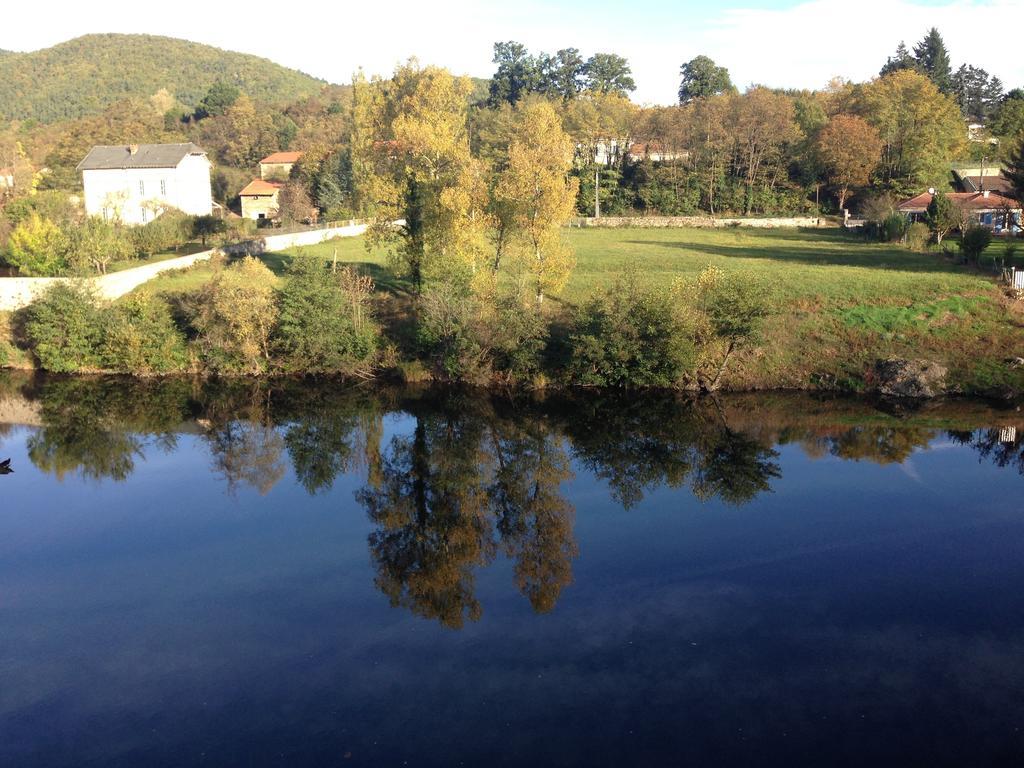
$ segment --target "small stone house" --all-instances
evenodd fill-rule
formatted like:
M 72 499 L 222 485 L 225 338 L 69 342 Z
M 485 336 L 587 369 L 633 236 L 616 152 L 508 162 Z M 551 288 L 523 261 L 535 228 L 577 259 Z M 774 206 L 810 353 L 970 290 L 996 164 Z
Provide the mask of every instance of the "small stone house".
M 255 179 L 239 192 L 242 217 L 255 220 L 268 219 L 275 219 L 278 213 L 279 203 L 279 193 L 283 183 Z
M 76 168 L 82 173 L 86 214 L 135 225 L 145 224 L 172 207 L 191 215 L 210 215 L 213 209 L 210 175 L 211 164 L 204 150 L 192 143 L 175 144 L 139 144 L 93 147 Z

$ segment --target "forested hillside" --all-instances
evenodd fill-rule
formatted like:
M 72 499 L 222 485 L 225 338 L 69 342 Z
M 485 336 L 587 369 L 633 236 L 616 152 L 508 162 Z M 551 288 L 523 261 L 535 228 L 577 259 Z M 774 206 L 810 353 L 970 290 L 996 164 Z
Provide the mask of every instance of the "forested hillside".
M 84 36 L 43 50 L 27 53 L 0 52 L 0 120 L 35 119 L 46 123 L 98 113 L 113 103 L 131 98 L 147 98 L 165 89 L 180 105 L 195 107 L 216 80 L 232 83 L 254 100 L 273 103 L 285 103 L 317 93 L 325 83 L 303 73 L 283 67 L 267 59 L 177 39 L 145 35 L 102 34 Z

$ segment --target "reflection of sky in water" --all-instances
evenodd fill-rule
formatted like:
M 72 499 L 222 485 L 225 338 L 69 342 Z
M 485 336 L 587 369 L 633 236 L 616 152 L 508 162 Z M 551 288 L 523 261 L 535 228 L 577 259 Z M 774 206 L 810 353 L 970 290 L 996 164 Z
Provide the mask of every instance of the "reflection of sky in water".
M 148 440 L 127 482 L 52 478 L 27 460 L 28 427 L 0 436 L 0 458 L 12 455 L 16 474 L 0 478 L 0 765 L 144 765 L 529 764 L 646 765 L 786 762 L 828 764 L 992 764 L 1020 762 L 1024 656 L 1024 478 L 941 435 L 900 465 L 809 456 L 801 444 L 776 446 L 780 476 L 745 505 L 696 500 L 688 486 L 651 485 L 627 511 L 578 456 L 561 492 L 575 506 L 573 579 L 549 614 L 537 615 L 517 588 L 513 564 L 499 549 L 491 566 L 476 569 L 474 587 L 483 615 L 457 631 L 390 605 L 377 588 L 367 541 L 376 528 L 355 496 L 366 482 L 365 469 L 338 477 L 330 490 L 310 497 L 296 482 L 292 466 L 265 496 L 243 483 L 230 495 L 202 436 L 183 433 L 170 453 Z M 381 445 L 413 433 L 415 418 L 386 416 Z

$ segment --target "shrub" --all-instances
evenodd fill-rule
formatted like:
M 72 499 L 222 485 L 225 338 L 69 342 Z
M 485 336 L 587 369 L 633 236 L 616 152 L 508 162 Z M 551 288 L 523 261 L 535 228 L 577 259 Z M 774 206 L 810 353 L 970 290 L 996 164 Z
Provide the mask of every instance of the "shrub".
M 917 252 L 922 252 L 926 250 L 931 239 L 932 233 L 928 226 L 921 222 L 913 222 L 907 230 L 906 239 L 908 248 Z
M 192 297 L 191 322 L 197 336 L 196 342 L 203 362 L 211 371 L 221 373 L 256 374 L 266 370 L 270 355 L 269 350 L 270 335 L 277 321 L 277 308 L 275 294 L 275 278 L 272 272 L 259 261 L 251 257 L 246 257 L 217 274 Z
M 88 286 L 74 283 L 58 283 L 48 289 L 25 309 L 25 333 L 30 349 L 44 369 L 56 372 L 70 372 L 97 367 L 99 363 L 98 352 L 102 335 L 104 312 L 98 305 L 94 294 Z
M 68 238 L 57 225 L 32 210 L 25 219 L 14 228 L 9 237 L 7 246 L 8 252 L 6 259 L 12 265 L 18 267 L 21 274 L 33 276 L 53 276 L 61 274 L 67 268 Z
M 883 242 L 894 242 L 901 239 L 906 232 L 908 223 L 906 218 L 902 214 L 896 213 L 892 213 L 883 220 L 880 225 L 880 237 Z
M 188 242 L 192 238 L 193 224 L 192 217 L 178 210 L 168 210 L 147 224 L 131 229 L 134 248 L 137 254 L 141 257 L 149 256 L 158 253 L 175 249 Z
M 100 355 L 103 365 L 110 369 L 139 375 L 164 374 L 183 370 L 187 366 L 188 355 L 184 336 L 175 324 L 170 307 L 165 300 L 147 294 L 131 295 L 114 305 L 108 313 Z
M 980 263 L 981 255 L 987 247 L 991 244 L 992 238 L 992 233 L 988 228 L 981 226 L 970 226 L 962 234 L 960 243 L 960 247 L 967 262 Z
M 280 294 L 280 311 L 275 342 L 281 368 L 287 371 L 310 373 L 352 372 L 369 367 L 377 345 L 378 331 L 370 316 L 368 304 L 373 288 L 373 281 L 348 268 L 335 272 L 318 258 L 299 256 L 293 260 L 289 272 L 289 278 Z
M 577 316 L 570 340 L 572 351 L 569 371 L 573 383 L 589 386 L 632 387 L 674 387 L 686 372 L 692 368 L 694 357 L 691 329 L 675 310 L 668 293 L 643 286 L 632 275 L 619 280 L 609 291 L 587 303 Z
M 492 367 L 512 383 L 531 380 L 540 370 L 542 361 L 541 357 L 547 344 L 549 335 L 548 326 L 534 302 L 525 308 L 519 301 L 510 298 L 498 300 L 493 316 L 484 321 L 482 331 L 489 349 Z
M 481 382 L 489 376 L 487 350 L 481 340 L 478 320 L 480 312 L 478 301 L 466 288 L 449 283 L 436 283 L 425 290 L 419 300 L 417 318 L 417 340 L 423 354 L 429 362 L 436 378 L 443 380 Z

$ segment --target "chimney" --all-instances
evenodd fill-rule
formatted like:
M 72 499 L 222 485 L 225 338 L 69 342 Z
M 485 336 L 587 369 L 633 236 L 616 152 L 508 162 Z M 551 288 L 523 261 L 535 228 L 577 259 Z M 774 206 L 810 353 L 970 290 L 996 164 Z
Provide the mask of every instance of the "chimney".
M 138 152 L 139 146 L 138 144 L 132 144 L 128 146 L 128 151 L 130 155 L 134 156 Z
M 983 198 L 989 198 L 990 192 L 990 190 L 983 190 L 982 192 Z
M 928 189 L 928 193 L 931 195 L 935 195 L 936 191 L 934 187 L 932 187 Z

